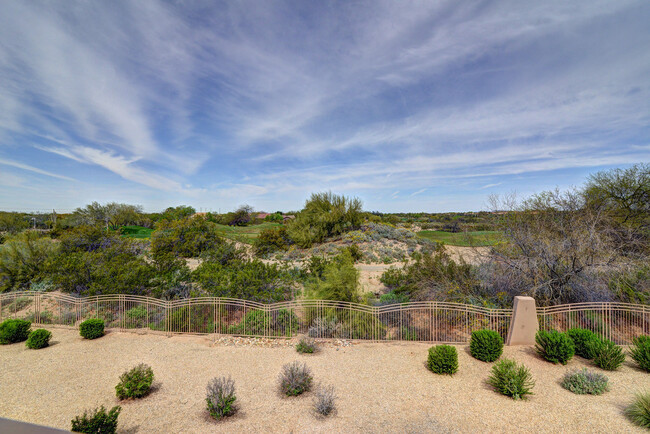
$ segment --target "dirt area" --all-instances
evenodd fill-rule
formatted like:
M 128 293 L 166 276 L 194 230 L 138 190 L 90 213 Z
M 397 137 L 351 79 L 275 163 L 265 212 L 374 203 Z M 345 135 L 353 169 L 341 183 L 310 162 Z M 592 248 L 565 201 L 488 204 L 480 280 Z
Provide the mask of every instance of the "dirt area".
M 446 245 L 445 248 L 450 255 L 453 260 L 457 261 L 462 258 L 468 263 L 473 265 L 477 265 L 487 260 L 487 255 L 490 251 L 490 247 L 468 247 L 452 246 Z
M 68 429 L 72 418 L 88 407 L 122 405 L 118 428 L 121 433 L 288 432 L 606 432 L 642 432 L 627 421 L 621 412 L 635 392 L 649 385 L 648 374 L 638 370 L 627 361 L 620 371 L 608 373 L 612 390 L 601 396 L 578 396 L 561 388 L 559 381 L 567 370 L 587 365 L 577 357 L 566 366 L 554 365 L 540 359 L 530 347 L 506 347 L 504 354 L 528 365 L 536 381 L 535 395 L 527 401 L 515 401 L 497 394 L 485 384 L 492 365 L 472 359 L 466 346 L 458 346 L 460 370 L 454 377 L 434 375 L 424 367 L 429 343 L 363 343 L 345 347 L 328 345 L 315 355 L 298 355 L 291 346 L 270 347 L 242 344 L 227 345 L 213 337 L 144 335 L 114 332 L 94 341 L 83 340 L 74 329 L 51 328 L 54 335 L 51 347 L 40 350 L 27 350 L 23 344 L 0 346 L 0 396 L 0 416 Z M 301 359 L 311 367 L 316 382 L 334 385 L 338 398 L 336 415 L 320 420 L 311 411 L 313 393 L 293 398 L 281 397 L 277 391 L 276 378 L 283 364 Z M 223 422 L 212 422 L 205 410 L 205 386 L 213 376 L 230 375 L 235 381 L 240 412 Z M 114 392 L 120 373 L 141 362 L 152 365 L 155 375 L 155 391 L 143 399 L 119 403 Z

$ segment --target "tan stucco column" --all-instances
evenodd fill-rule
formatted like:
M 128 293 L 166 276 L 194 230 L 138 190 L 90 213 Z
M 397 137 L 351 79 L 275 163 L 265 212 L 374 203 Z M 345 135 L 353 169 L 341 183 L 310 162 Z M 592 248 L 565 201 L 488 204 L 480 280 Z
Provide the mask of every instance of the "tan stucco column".
M 513 306 L 513 312 L 506 342 L 506 345 L 535 345 L 535 336 L 539 328 L 536 312 L 536 306 L 534 298 L 523 296 L 515 296 Z

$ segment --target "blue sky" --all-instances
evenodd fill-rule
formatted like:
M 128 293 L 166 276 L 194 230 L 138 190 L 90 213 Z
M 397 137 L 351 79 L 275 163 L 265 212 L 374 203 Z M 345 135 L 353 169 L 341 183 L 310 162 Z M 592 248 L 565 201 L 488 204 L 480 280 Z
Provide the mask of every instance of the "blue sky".
M 486 209 L 488 195 L 515 191 L 520 195 L 581 184 L 590 172 L 650 160 L 650 1 L 635 1 L 367 1 L 318 2 L 230 1 L 224 3 L 192 1 L 4 1 L 0 2 L 0 209 L 72 209 L 94 200 L 141 204 L 150 212 L 181 203 L 224 212 L 244 203 L 264 211 L 299 209 L 311 192 L 328 190 L 362 198 L 366 210 L 439 212 Z

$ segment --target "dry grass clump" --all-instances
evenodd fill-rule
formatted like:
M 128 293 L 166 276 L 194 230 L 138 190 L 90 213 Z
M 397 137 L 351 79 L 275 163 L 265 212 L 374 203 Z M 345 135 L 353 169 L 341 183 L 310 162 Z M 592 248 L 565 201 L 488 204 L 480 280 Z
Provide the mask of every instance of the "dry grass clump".
M 296 361 L 284 365 L 278 379 L 279 384 L 279 388 L 282 394 L 289 396 L 297 396 L 311 389 L 313 378 L 310 368 L 304 363 Z
M 233 415 L 237 410 L 236 403 L 235 384 L 231 377 L 214 377 L 208 384 L 206 388 L 207 395 L 206 398 L 207 408 L 211 416 L 215 419 L 220 420 L 225 417 Z
M 316 390 L 314 398 L 313 406 L 314 410 L 318 415 L 323 416 L 327 416 L 331 414 L 335 409 L 335 402 L 336 398 L 335 391 L 333 386 L 329 385 L 330 386 L 321 386 Z

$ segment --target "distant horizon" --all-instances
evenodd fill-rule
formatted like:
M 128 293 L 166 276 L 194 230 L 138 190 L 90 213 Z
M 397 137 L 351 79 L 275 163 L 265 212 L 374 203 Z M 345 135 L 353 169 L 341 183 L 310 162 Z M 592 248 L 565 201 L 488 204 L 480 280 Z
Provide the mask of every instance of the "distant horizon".
M 0 1 L 0 210 L 73 210 L 93 201 L 139 204 L 149 213 L 180 204 L 226 211 L 245 203 L 261 210 L 298 210 L 312 192 L 330 191 L 363 199 L 364 209 L 385 212 L 477 212 L 486 210 L 488 195 L 516 192 L 523 197 L 549 189 L 579 187 L 591 173 L 650 161 L 650 2 L 638 0 L 575 2 L 397 2 L 387 1 L 333 2 L 193 2 L 187 4 L 162 1 L 60 2 Z

